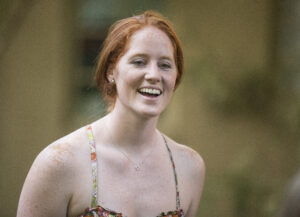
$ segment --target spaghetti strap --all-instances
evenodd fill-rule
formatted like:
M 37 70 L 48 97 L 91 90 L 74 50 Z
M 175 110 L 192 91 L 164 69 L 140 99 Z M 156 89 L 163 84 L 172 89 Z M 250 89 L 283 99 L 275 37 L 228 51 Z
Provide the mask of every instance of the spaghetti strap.
M 176 170 L 175 164 L 173 158 L 172 153 L 169 147 L 166 139 L 164 135 L 162 134 L 161 134 L 163 138 L 164 142 L 169 154 L 170 159 L 172 164 L 174 177 L 175 181 L 176 193 L 176 210 L 179 210 L 180 208 L 180 200 L 179 193 L 178 182 Z
M 96 207 L 97 205 L 97 190 L 98 186 L 97 177 L 97 161 L 96 148 L 94 136 L 92 131 L 92 127 L 90 126 L 87 127 L 87 132 L 88 136 L 89 144 L 91 155 L 92 176 L 93 186 L 92 194 L 92 198 L 91 207 Z

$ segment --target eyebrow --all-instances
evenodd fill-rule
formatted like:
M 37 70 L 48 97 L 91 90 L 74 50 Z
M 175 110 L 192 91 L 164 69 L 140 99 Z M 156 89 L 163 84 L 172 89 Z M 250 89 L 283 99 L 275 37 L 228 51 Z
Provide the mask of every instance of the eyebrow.
M 148 57 L 148 55 L 141 53 L 138 53 L 134 54 L 128 59 L 131 60 L 136 57 L 144 57 L 144 58 Z
M 149 56 L 147 54 L 141 53 L 138 53 L 134 54 L 128 59 L 131 60 L 136 57 L 142 57 L 146 58 Z M 171 57 L 167 56 L 161 56 L 160 59 L 162 59 L 172 61 L 173 59 Z

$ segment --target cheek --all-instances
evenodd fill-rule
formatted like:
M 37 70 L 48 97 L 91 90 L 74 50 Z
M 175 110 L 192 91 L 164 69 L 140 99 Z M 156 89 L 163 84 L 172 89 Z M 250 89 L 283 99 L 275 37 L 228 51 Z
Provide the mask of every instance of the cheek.
M 172 74 L 167 76 L 166 79 L 167 82 L 170 89 L 174 89 L 175 88 L 176 80 L 177 77 L 175 72 Z
M 121 70 L 117 77 L 118 81 L 118 85 L 117 83 L 118 89 L 122 89 L 124 91 L 130 91 L 134 90 L 134 91 L 138 88 L 142 81 L 143 77 L 140 74 L 142 73 L 137 73 L 133 71 L 127 72 L 129 71 L 125 71 L 121 72 Z
M 128 71 L 127 69 L 126 74 L 124 73 L 123 79 L 124 79 L 129 83 L 133 85 L 134 85 L 140 82 L 144 79 L 144 71 L 142 70 L 130 68 L 128 68 Z

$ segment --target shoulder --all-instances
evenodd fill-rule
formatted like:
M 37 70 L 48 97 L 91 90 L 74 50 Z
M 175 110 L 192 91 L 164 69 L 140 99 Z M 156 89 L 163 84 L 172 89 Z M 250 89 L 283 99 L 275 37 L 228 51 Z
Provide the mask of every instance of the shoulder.
M 26 181 L 33 179 L 41 186 L 50 186 L 54 183 L 66 184 L 65 187 L 70 186 L 71 188 L 71 183 L 81 163 L 83 158 L 85 157 L 84 152 L 89 151 L 87 143 L 87 137 L 86 132 L 83 127 L 55 141 L 44 148 L 38 155 L 34 161 L 27 176 Z M 39 179 L 35 180 L 35 177 L 39 177 Z M 67 188 L 64 189 L 68 190 Z
M 204 169 L 205 166 L 204 161 L 200 154 L 196 151 L 190 147 L 176 142 L 168 137 L 166 137 L 168 143 L 170 147 L 179 160 L 182 161 L 186 162 L 187 165 L 190 166 L 197 168 Z
M 177 173 L 178 177 L 178 181 L 179 187 L 181 191 L 181 196 L 182 204 L 187 216 L 195 216 L 199 205 L 201 195 L 203 190 L 205 175 L 205 164 L 202 158 L 199 153 L 190 147 L 178 143 L 174 141 L 167 137 L 167 141 L 171 150 L 175 163 Z
M 74 171 L 77 167 L 78 159 L 81 159 L 80 154 L 85 148 L 84 144 L 86 139 L 84 135 L 85 132 L 83 128 L 81 128 L 57 140 L 50 144 L 41 151 L 38 155 L 34 161 L 32 166 L 29 172 L 28 176 L 33 176 L 37 175 L 39 176 L 43 176 L 45 182 L 52 181 L 55 177 L 56 181 L 71 180 L 69 179 L 74 173 Z
M 51 167 L 56 170 L 67 170 L 71 169 L 76 161 L 78 154 L 80 154 L 82 150 L 86 148 L 85 144 L 87 143 L 87 137 L 86 132 L 83 127 L 57 140 L 50 144 L 43 150 L 39 154 L 35 160 L 34 165 L 38 160 L 38 163 L 43 163 L 40 165 L 47 165 Z
M 168 137 L 166 138 L 175 160 L 176 167 L 179 167 L 185 177 L 193 177 L 193 180 L 195 180 L 203 182 L 203 181 L 205 174 L 205 164 L 203 159 L 199 153 L 190 147 L 176 142 Z
M 39 153 L 32 165 L 26 178 L 20 197 L 18 211 L 18 216 L 37 216 L 38 213 L 41 216 L 63 216 L 67 208 L 68 204 L 73 195 L 74 187 L 76 183 L 76 174 L 78 174 L 78 168 L 82 167 L 80 161 L 84 155 L 79 153 L 84 151 L 82 143 L 84 141 L 83 130 L 80 129 L 52 143 Z M 40 207 L 37 209 L 32 207 Z M 42 211 L 45 214 L 41 214 Z

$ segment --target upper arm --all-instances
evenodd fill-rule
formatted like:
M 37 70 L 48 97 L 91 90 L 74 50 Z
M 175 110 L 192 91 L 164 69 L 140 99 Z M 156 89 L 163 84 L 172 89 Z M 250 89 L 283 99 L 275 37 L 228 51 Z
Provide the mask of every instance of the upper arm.
M 66 216 L 68 203 L 72 195 L 72 185 L 71 181 L 72 172 L 69 161 L 70 155 L 67 151 L 58 148 L 60 144 L 55 144 L 42 151 L 35 160 L 27 176 L 23 187 L 18 206 L 17 217 L 30 217 L 34 216 L 47 217 L 55 217 Z
M 193 192 L 192 197 L 192 199 L 189 211 L 187 217 L 194 217 L 196 214 L 199 206 L 200 198 L 202 194 L 204 184 L 205 172 L 205 165 L 203 160 L 199 154 L 197 154 L 197 155 L 194 159 L 194 165 L 195 167 L 193 172 L 192 173 L 192 184 L 190 185 L 192 189 L 190 190 Z
M 183 162 L 184 172 L 185 182 L 184 186 L 188 196 L 187 200 L 190 201 L 189 203 L 187 212 L 185 216 L 188 217 L 193 217 L 196 215 L 199 205 L 200 199 L 202 192 L 204 183 L 205 173 L 205 166 L 204 162 L 202 158 L 197 152 L 190 148 L 185 146 L 183 146 L 183 151 L 182 149 L 181 154 Z

